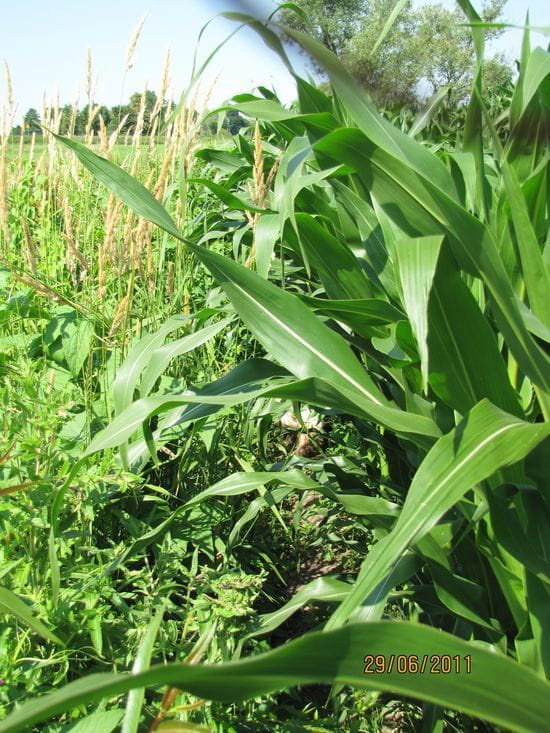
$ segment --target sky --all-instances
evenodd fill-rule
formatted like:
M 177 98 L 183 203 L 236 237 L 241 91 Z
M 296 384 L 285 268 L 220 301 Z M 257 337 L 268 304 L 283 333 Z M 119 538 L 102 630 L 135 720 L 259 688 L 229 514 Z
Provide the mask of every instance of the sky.
M 235 9 L 233 0 L 96 0 L 89 2 L 70 0 L 0 0 L 1 13 L 0 38 L 0 60 L 4 59 L 9 65 L 18 121 L 29 107 L 41 108 L 43 93 L 52 103 L 58 92 L 61 104 L 72 103 L 80 86 L 80 107 L 86 103 L 85 85 L 87 49 L 91 48 L 93 69 L 97 77 L 95 100 L 108 106 L 127 101 L 132 92 L 141 91 L 146 83 L 149 89 L 159 90 L 167 48 L 171 51 L 171 80 L 176 97 L 187 86 L 199 32 L 205 23 L 222 11 Z M 294 82 L 275 54 L 264 46 L 252 30 L 243 29 L 230 39 L 213 61 L 205 78 L 205 88 L 217 77 L 209 102 L 210 109 L 237 93 L 250 90 L 259 84 L 274 88 L 285 103 L 294 99 Z M 544 0 L 508 0 L 503 15 L 508 23 L 523 24 L 526 8 L 530 9 L 532 25 L 550 26 L 550 4 Z M 235 23 L 218 17 L 208 27 L 201 42 L 199 58 L 203 58 L 235 28 Z M 509 30 L 496 43 L 496 48 L 516 59 L 521 43 L 522 30 Z M 136 48 L 134 65 L 125 75 L 124 68 L 128 43 L 137 24 L 147 11 L 147 16 Z M 257 9 L 259 17 L 266 17 L 275 6 L 273 0 L 248 0 Z M 307 74 L 305 58 L 291 50 L 290 55 L 298 72 Z M 545 47 L 550 39 L 534 32 L 531 42 Z M 6 85 L 0 77 L 0 108 L 6 103 Z M 453 7 L 453 0 L 444 0 L 446 6 Z

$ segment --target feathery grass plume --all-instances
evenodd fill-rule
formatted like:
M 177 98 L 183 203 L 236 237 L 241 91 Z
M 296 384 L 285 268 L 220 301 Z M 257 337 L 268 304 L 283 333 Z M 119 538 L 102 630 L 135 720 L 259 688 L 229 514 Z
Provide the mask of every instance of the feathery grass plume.
M 89 106 L 92 107 L 93 83 L 92 58 L 91 53 L 91 49 L 89 48 L 87 49 L 86 70 L 86 94 L 88 101 Z
M 20 222 L 24 235 L 25 246 L 23 252 L 29 270 L 30 270 L 34 277 L 37 277 L 38 272 L 37 265 L 37 250 L 36 245 L 32 237 L 25 217 L 21 216 L 20 218 Z
M 84 255 L 78 248 L 76 242 L 65 234 L 63 236 L 71 255 L 80 265 L 80 270 L 78 279 L 81 283 L 85 279 L 90 270 L 90 264 Z
M 43 125 L 48 131 L 44 131 L 48 142 L 48 177 L 53 178 L 57 147 L 55 139 L 49 132 L 49 130 L 59 135 L 61 120 L 61 113 L 59 99 L 59 91 L 57 93 L 54 104 L 47 109 L 48 113 L 47 122 Z
M 0 233 L 3 234 L 2 239 L 7 245 L 8 235 L 8 215 L 9 211 L 8 196 L 8 162 L 7 157 L 8 137 L 4 135 L 5 117 L 5 110 L 2 110 L 2 118 L 0 122 L 1 127 L 0 132 Z
M 17 159 L 17 170 L 20 171 L 23 169 L 24 151 L 24 132 L 21 133 L 19 140 Z M 24 131 L 24 119 L 21 125 L 21 130 Z
M 97 82 L 97 74 L 94 78 L 92 63 L 91 49 L 89 47 L 87 51 L 86 74 L 86 93 L 88 101 L 88 114 L 85 131 L 85 138 L 86 144 L 92 144 L 94 135 L 93 124 L 96 117 L 100 110 L 100 106 L 95 104 L 95 94 Z
M 144 125 L 146 103 L 147 87 L 147 82 L 146 82 L 141 96 L 140 105 L 137 117 L 136 124 L 132 140 L 132 145 L 136 155 L 135 160 L 139 157 L 138 155 L 141 144 L 141 138 L 143 133 Z
M 13 94 L 13 89 L 11 81 L 11 77 L 9 67 L 7 61 L 4 61 L 5 81 L 6 90 L 7 108 L 10 115 L 15 114 L 15 106 Z
M 122 238 L 122 251 L 124 254 L 124 256 L 131 251 L 133 230 L 136 218 L 135 213 L 131 209 L 127 209 L 126 212 L 125 220 Z
M 187 113 L 184 117 L 184 125 L 182 130 L 184 150 L 184 168 L 186 177 L 189 173 L 194 155 L 199 145 L 200 132 L 205 113 L 212 94 L 219 78 L 219 73 L 212 80 L 199 106 L 197 104 L 198 97 L 200 89 L 200 80 L 197 84 L 193 93 Z M 185 111 L 184 106 L 181 111 Z
M 134 57 L 135 51 L 140 34 L 148 14 L 148 12 L 146 12 L 138 23 L 133 32 L 131 37 L 126 51 L 125 72 L 129 71 L 134 65 Z
M 72 214 L 67 195 L 62 195 L 62 206 L 64 221 L 64 228 L 63 237 L 67 246 L 66 257 L 67 266 L 71 274 L 71 278 L 75 287 L 78 280 L 82 282 L 85 278 L 90 270 L 90 264 L 85 256 L 78 248 L 72 221 Z M 81 266 L 77 281 L 77 265 Z
M 160 122 L 160 118 L 169 84 L 170 58 L 170 48 L 167 49 L 160 90 L 151 114 L 150 123 L 149 146 L 152 151 L 155 145 L 156 135 Z
M 100 113 L 98 116 L 99 124 L 99 128 L 100 150 L 103 156 L 108 159 L 111 159 L 111 152 L 109 142 L 109 137 L 107 133 L 107 129 L 102 115 Z
M 66 298 L 50 287 L 46 285 L 37 279 L 21 273 L 17 273 L 12 270 L 12 276 L 18 281 L 32 288 L 40 295 L 56 303 L 64 303 L 74 305 L 73 302 Z
M 80 93 L 80 85 L 78 85 L 74 99 L 71 108 L 71 115 L 67 132 L 67 136 L 70 137 L 74 134 L 79 107 Z
M 131 267 L 140 271 L 141 275 L 145 275 L 142 262 L 142 255 L 143 251 L 147 251 L 147 259 L 152 258 L 152 248 L 149 256 L 149 247 L 153 247 L 150 241 L 150 237 L 151 223 L 139 216 L 138 223 L 133 233 L 131 255 Z M 150 190 L 155 171 L 151 170 L 145 184 L 146 188 Z
M 117 228 L 121 220 L 123 204 L 114 194 L 110 193 L 108 198 L 106 211 L 104 219 L 104 237 L 98 251 L 98 284 L 100 297 L 104 297 L 107 274 L 109 265 L 115 265 L 117 274 L 121 274 L 127 265 L 117 248 Z
M 112 151 L 117 141 L 121 131 L 128 118 L 129 114 L 125 114 L 122 118 L 115 129 L 110 135 L 108 143 L 110 152 Z
M 161 201 L 165 192 L 168 179 L 168 175 L 170 171 L 172 162 L 176 150 L 175 145 L 171 144 L 169 145 L 165 145 L 164 155 L 161 164 L 161 169 L 153 190 L 153 194 L 157 200 Z
M 130 295 L 128 292 L 120 301 L 118 305 L 110 328 L 108 333 L 108 337 L 112 338 L 118 329 L 122 322 L 126 320 L 126 317 L 128 313 L 130 300 Z

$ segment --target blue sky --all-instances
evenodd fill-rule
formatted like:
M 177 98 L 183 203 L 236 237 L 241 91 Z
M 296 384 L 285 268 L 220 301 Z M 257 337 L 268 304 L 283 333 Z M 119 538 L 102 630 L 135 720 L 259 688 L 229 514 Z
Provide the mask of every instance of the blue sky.
M 80 105 L 85 104 L 86 49 L 91 47 L 94 70 L 98 76 L 96 100 L 111 106 L 126 99 L 131 92 L 142 89 L 147 80 L 149 88 L 159 89 L 166 50 L 170 46 L 172 57 L 171 79 L 177 94 L 186 86 L 198 34 L 202 26 L 217 13 L 231 8 L 231 0 L 95 0 L 89 3 L 70 0 L 27 0 L 23 2 L 3 1 L 0 31 L 0 59 L 4 58 L 9 64 L 19 119 L 31 105 L 40 109 L 43 92 L 52 101 L 59 89 L 61 104 L 73 101 L 79 83 L 81 88 Z M 219 72 L 219 78 L 212 96 L 211 105 L 260 84 L 274 87 L 285 101 L 292 99 L 294 87 L 291 78 L 277 59 L 257 38 L 253 32 L 244 30 L 231 39 L 213 63 L 206 82 Z M 550 26 L 550 4 L 544 0 L 509 0 L 504 13 L 505 21 L 523 24 L 526 8 L 530 8 L 532 25 Z M 204 54 L 223 40 L 234 27 L 234 23 L 218 18 L 209 27 L 201 45 Z M 148 14 L 136 49 L 135 64 L 124 79 L 124 67 L 127 44 L 137 23 L 147 10 Z M 515 58 L 521 42 L 521 30 L 509 30 L 497 43 L 497 47 Z M 253 0 L 262 15 L 275 6 L 272 0 Z M 533 41 L 545 47 L 549 39 L 534 33 Z M 303 70 L 304 59 L 293 53 L 296 68 Z M 0 80 L 0 108 L 5 102 L 5 85 Z M 452 8 L 452 0 L 445 0 L 444 4 Z

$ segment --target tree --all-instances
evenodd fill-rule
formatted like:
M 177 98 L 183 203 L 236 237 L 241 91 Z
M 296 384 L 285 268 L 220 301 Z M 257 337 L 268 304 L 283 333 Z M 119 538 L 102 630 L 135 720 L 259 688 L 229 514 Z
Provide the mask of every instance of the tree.
M 228 110 L 225 117 L 222 127 L 228 130 L 232 136 L 233 135 L 238 134 L 239 130 L 247 125 L 247 123 L 237 110 Z
M 447 84 L 451 86 L 454 102 L 462 101 L 469 90 L 475 66 L 475 55 L 470 28 L 461 26 L 466 20 L 460 10 L 451 11 L 440 5 L 427 5 L 415 9 L 410 2 L 401 12 L 382 42 L 378 45 L 382 32 L 395 4 L 395 0 L 347 0 L 341 3 L 330 0 L 295 0 L 295 4 L 302 8 L 310 22 L 309 31 L 342 59 L 347 67 L 381 106 L 391 106 L 405 103 L 415 107 L 423 97 Z M 481 12 L 482 19 L 490 22 L 499 18 L 506 0 L 489 0 Z M 283 13 L 283 21 L 292 28 L 308 31 L 308 23 L 294 11 L 286 9 Z M 500 76 L 505 77 L 507 65 L 502 58 L 493 57 L 493 74 L 500 66 Z M 497 29 L 486 29 L 486 37 L 491 38 L 501 32 Z M 336 21 L 346 15 L 340 28 Z
M 284 10 L 281 15 L 283 22 L 293 28 L 312 35 L 338 56 L 342 56 L 349 42 L 359 30 L 364 19 L 369 13 L 370 4 L 368 0 L 300 0 L 294 3 L 304 11 L 305 18 L 291 10 Z
M 60 126 L 59 129 L 61 135 L 66 135 L 70 132 L 74 131 L 70 129 L 73 117 L 73 107 L 69 104 L 67 104 L 62 107 L 61 112 Z
M 25 114 L 24 119 L 24 123 L 25 133 L 30 134 L 34 133 L 41 134 L 42 130 L 40 126 L 40 117 L 38 111 L 34 108 L 30 108 Z
M 143 93 L 136 92 L 131 95 L 127 111 L 128 115 L 128 119 L 125 124 L 123 131 L 129 130 L 133 131 L 137 125 L 138 117 L 142 107 Z M 146 90 L 145 95 L 143 113 L 143 134 L 148 134 L 150 131 L 151 115 L 157 101 L 157 96 L 155 92 L 150 90 Z

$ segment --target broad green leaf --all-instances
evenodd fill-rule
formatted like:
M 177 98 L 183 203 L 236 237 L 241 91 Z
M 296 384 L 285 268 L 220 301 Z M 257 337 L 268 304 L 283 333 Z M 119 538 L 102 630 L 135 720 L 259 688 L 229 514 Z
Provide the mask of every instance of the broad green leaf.
M 131 347 L 122 365 L 117 371 L 112 387 L 113 402 L 115 415 L 122 413 L 132 402 L 136 388 L 142 372 L 147 364 L 149 364 L 155 351 L 164 341 L 167 335 L 173 331 L 184 326 L 190 320 L 191 316 L 176 316 L 171 318 L 156 332 L 143 337 Z M 121 453 L 122 462 L 125 468 L 129 467 L 127 456 L 127 447 L 123 446 Z
M 227 173 L 233 173 L 242 168 L 244 161 L 238 156 L 227 151 L 208 148 L 202 148 L 195 153 L 195 157 L 203 160 L 214 165 L 217 169 Z
M 287 619 L 311 601 L 316 600 L 328 602 L 341 602 L 348 594 L 352 588 L 351 584 L 339 580 L 330 576 L 315 579 L 300 588 L 288 602 L 272 613 L 264 614 L 258 617 L 254 625 L 254 630 L 245 636 L 242 643 L 248 639 L 268 633 L 278 627 Z
M 443 237 L 439 236 L 432 237 L 408 238 L 403 237 L 399 238 L 395 246 L 403 296 L 404 304 L 419 350 L 424 391 L 427 393 L 429 364 L 428 343 L 428 302 Z
M 382 148 L 399 158 L 401 162 L 430 178 L 436 185 L 444 189 L 453 197 L 455 193 L 453 181 L 442 162 L 421 145 L 399 130 L 378 113 L 368 96 L 333 53 L 320 43 L 299 31 L 282 26 L 283 30 L 305 49 L 320 65 L 327 73 L 332 85 L 358 128 Z
M 526 73 L 520 73 L 515 86 L 510 107 L 510 125 L 513 131 L 523 112 L 523 90 Z M 531 53 L 529 23 L 529 9 L 526 14 L 524 30 L 521 49 L 520 62 L 520 70 L 523 72 L 527 67 Z
M 550 387 L 548 360 L 532 339 L 516 306 L 515 296 L 497 251 L 490 231 L 448 195 L 447 191 L 436 187 L 432 179 L 422 177 L 411 168 L 404 167 L 402 162 L 378 148 L 357 130 L 341 129 L 328 135 L 316 144 L 315 148 L 354 166 L 389 217 L 409 235 L 418 236 L 448 233 L 454 254 L 460 266 L 468 272 L 482 277 L 493 299 L 499 327 L 522 369 L 541 389 L 541 397 L 547 400 Z
M 199 178 L 190 178 L 187 183 L 194 183 L 209 189 L 225 204 L 231 209 L 247 211 L 258 213 L 264 213 L 266 209 L 256 207 L 252 202 L 248 201 L 243 198 L 232 193 L 223 186 L 209 179 Z
M 494 632 L 495 628 L 489 621 L 489 612 L 486 595 L 482 586 L 468 579 L 450 571 L 436 563 L 429 562 L 429 569 L 434 582 L 434 589 L 441 602 L 456 616 L 462 617 L 487 629 Z
M 309 214 L 300 213 L 295 216 L 300 236 L 301 244 L 311 265 L 318 273 L 329 299 L 363 299 L 372 297 L 372 289 L 367 277 L 358 260 L 347 246 L 333 236 Z
M 512 215 L 512 220 L 516 236 L 517 244 L 525 285 L 530 307 L 534 314 L 546 327 L 550 327 L 550 278 L 545 265 L 526 201 L 513 167 L 505 160 L 501 164 L 503 179 Z
M 509 500 L 494 496 L 488 497 L 491 515 L 491 525 L 499 544 L 530 572 L 546 582 L 550 582 L 550 559 L 547 554 L 550 546 L 550 518 L 548 510 L 540 495 L 534 492 L 526 492 L 525 497 L 521 491 Z
M 525 110 L 542 83 L 550 73 L 550 55 L 547 50 L 537 47 L 532 52 L 529 56 L 523 79 L 522 94 L 522 106 L 521 113 Z
M 294 490 L 290 487 L 286 487 L 275 489 L 271 491 L 266 491 L 260 487 L 258 487 L 260 495 L 251 501 L 248 505 L 245 511 L 234 524 L 227 539 L 226 548 L 228 554 L 238 541 L 242 529 L 254 519 L 255 519 L 262 509 L 269 507 L 283 528 L 283 531 L 288 532 L 288 529 L 277 508 L 277 506 Z
M 550 639 L 549 635 L 550 631 L 550 584 L 544 581 L 528 572 L 526 572 L 526 591 L 529 609 L 530 623 L 540 660 L 539 665 L 542 673 L 541 677 L 546 676 L 547 679 L 550 672 Z
M 267 350 L 290 371 L 301 379 L 317 377 L 322 379 L 354 402 L 368 415 L 398 431 L 424 432 L 430 423 L 429 419 L 405 413 L 395 408 L 387 401 L 341 337 L 318 320 L 297 297 L 283 291 L 242 266 L 207 249 L 190 245 L 197 256 L 208 268 L 223 288 L 241 318 Z
M 37 618 L 28 605 L 15 594 L 6 588 L 0 587 L 0 613 L 4 613 L 17 618 L 32 629 L 36 633 L 46 639 L 62 646 L 65 644 Z
M 75 707 L 118 695 L 138 687 L 169 685 L 201 697 L 228 702 L 256 697 L 293 686 L 317 683 L 346 684 L 365 689 L 386 690 L 456 709 L 515 731 L 543 731 L 550 715 L 550 685 L 530 670 L 505 657 L 434 628 L 402 622 L 377 622 L 351 625 L 329 632 L 311 633 L 269 652 L 236 662 L 214 665 L 164 664 L 137 674 L 97 674 L 89 675 L 45 695 L 26 702 L 0 722 L 0 733 L 15 733 Z M 462 673 L 435 676 L 425 673 L 432 656 L 459 657 Z M 398 674 L 395 662 L 396 655 L 418 655 L 419 667 L 426 656 L 424 673 Z M 383 655 L 387 661 L 394 659 L 391 671 L 384 674 L 365 674 L 365 655 Z M 471 672 L 465 672 L 466 657 L 470 660 Z M 499 694 L 495 695 L 495 680 L 499 680 Z
M 118 708 L 114 708 L 106 711 L 96 712 L 83 718 L 66 730 L 66 733 L 111 733 L 119 724 L 124 711 Z
M 73 376 L 77 376 L 89 355 L 93 340 L 94 332 L 93 324 L 87 320 L 79 320 L 73 333 L 71 333 L 63 343 L 63 352 L 68 366 Z
M 432 288 L 428 312 L 429 323 L 428 340 L 430 359 L 430 384 L 435 393 L 458 413 L 463 414 L 484 398 L 507 412 L 521 417 L 522 413 L 517 396 L 510 383 L 505 364 L 500 352 L 493 330 L 482 314 L 474 297 L 450 258 L 444 253 L 440 259 Z
M 502 468 L 522 459 L 550 433 L 550 424 L 528 424 L 497 408 L 485 399 L 468 412 L 455 429 L 438 440 L 429 452 L 417 471 L 409 490 L 401 513 L 390 534 L 375 544 L 370 550 L 351 594 L 327 623 L 326 629 L 337 627 L 346 621 L 355 609 L 386 576 L 403 553 L 429 531 L 446 512 L 470 489 Z
M 315 491 L 341 504 L 347 513 L 393 521 L 399 514 L 399 505 L 382 498 L 349 493 L 339 493 L 327 486 L 320 484 L 296 469 L 287 471 L 259 472 L 238 472 L 227 477 L 201 492 L 187 502 L 185 506 L 191 506 L 211 497 L 220 497 L 240 495 L 274 482 L 302 491 Z
M 424 108 L 419 111 L 408 131 L 408 135 L 413 138 L 421 132 L 429 123 L 445 99 L 448 95 L 450 87 L 446 85 L 440 87 L 434 95 L 430 99 Z
M 259 275 L 267 279 L 268 274 L 271 263 L 275 245 L 280 235 L 280 217 L 276 214 L 264 214 L 258 220 L 254 234 L 256 269 Z
M 384 25 L 378 36 L 376 41 L 369 54 L 370 57 L 374 57 L 376 52 L 384 41 L 393 26 L 399 15 L 407 5 L 408 0 L 397 0 L 391 12 L 388 16 Z
M 220 108 L 223 109 L 235 109 L 247 116 L 261 120 L 274 122 L 286 120 L 297 115 L 296 113 L 283 107 L 280 103 L 272 100 L 258 99 L 258 100 L 233 104 Z
M 356 323 L 371 326 L 381 326 L 397 322 L 405 318 L 405 314 L 392 305 L 385 301 L 374 298 L 366 299 L 355 299 L 333 300 L 301 296 L 302 300 L 314 310 L 344 321 L 352 325 Z
M 289 373 L 265 359 L 250 359 L 237 365 L 225 375 L 219 379 L 196 390 L 197 395 L 203 394 L 212 396 L 250 392 L 259 389 L 272 377 L 283 376 Z M 159 427 L 153 434 L 153 439 L 156 444 L 161 444 L 169 438 L 171 428 L 214 414 L 224 406 L 221 404 L 189 404 L 183 407 L 177 407 L 167 411 L 159 419 Z M 140 463 L 147 449 L 145 443 L 141 438 L 130 444 L 128 451 L 128 460 L 130 465 L 135 467 Z
M 157 347 L 151 354 L 143 374 L 140 389 L 141 396 L 145 397 L 150 393 L 157 380 L 163 373 L 173 358 L 180 356 L 197 348 L 208 341 L 227 326 L 231 321 L 231 319 L 225 319 L 174 341 Z

